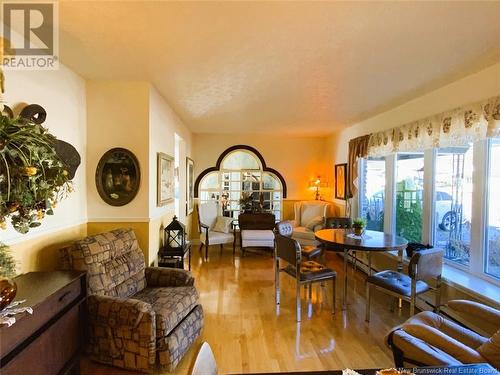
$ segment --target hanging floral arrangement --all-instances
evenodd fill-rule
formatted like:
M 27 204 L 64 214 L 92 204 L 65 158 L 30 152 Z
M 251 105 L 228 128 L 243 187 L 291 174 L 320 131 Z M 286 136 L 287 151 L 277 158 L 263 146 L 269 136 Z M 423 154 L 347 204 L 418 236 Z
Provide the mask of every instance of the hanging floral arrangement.
M 12 112 L 8 113 L 4 110 L 0 118 L 0 228 L 5 229 L 7 220 L 10 220 L 14 228 L 19 232 L 25 234 L 32 228 L 40 226 L 45 215 L 52 215 L 57 203 L 72 191 L 71 178 L 68 166 L 58 154 L 58 142 L 65 142 L 59 141 L 45 128 L 41 125 L 45 119 L 45 111 L 39 106 L 33 105 L 27 107 L 28 111 L 23 111 L 19 117 L 13 117 Z M 35 108 L 37 113 L 28 110 Z

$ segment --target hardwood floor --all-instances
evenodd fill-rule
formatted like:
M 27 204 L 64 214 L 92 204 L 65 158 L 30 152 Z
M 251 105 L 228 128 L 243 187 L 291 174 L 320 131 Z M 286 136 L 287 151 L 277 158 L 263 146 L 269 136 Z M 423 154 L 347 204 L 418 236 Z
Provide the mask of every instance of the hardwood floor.
M 205 314 L 205 327 L 201 337 L 191 349 L 176 370 L 175 374 L 188 374 L 192 361 L 203 341 L 210 342 L 219 368 L 219 374 L 246 372 L 316 370 L 351 368 L 370 368 L 393 367 L 392 354 L 384 343 L 384 336 L 389 329 L 405 320 L 408 316 L 407 305 L 401 311 L 389 312 L 390 299 L 385 294 L 374 292 L 372 299 L 371 324 L 365 323 L 364 275 L 358 271 L 354 276 L 353 268 L 349 269 L 348 311 L 341 311 L 342 259 L 331 253 L 327 254 L 327 264 L 337 271 L 337 306 L 336 315 L 331 315 L 331 283 L 327 283 L 325 296 L 319 286 L 313 288 L 312 303 L 309 307 L 303 292 L 302 323 L 297 323 L 295 317 L 295 289 L 294 279 L 285 274 L 281 274 L 281 305 L 277 309 L 274 300 L 274 283 L 273 260 L 268 254 L 248 252 L 241 258 L 238 251 L 234 259 L 228 246 L 220 256 L 218 246 L 210 248 L 209 261 L 202 260 L 196 248 L 193 252 L 192 271 L 195 277 Z M 82 374 L 109 375 L 131 374 L 134 373 L 97 364 L 84 358 L 81 363 Z

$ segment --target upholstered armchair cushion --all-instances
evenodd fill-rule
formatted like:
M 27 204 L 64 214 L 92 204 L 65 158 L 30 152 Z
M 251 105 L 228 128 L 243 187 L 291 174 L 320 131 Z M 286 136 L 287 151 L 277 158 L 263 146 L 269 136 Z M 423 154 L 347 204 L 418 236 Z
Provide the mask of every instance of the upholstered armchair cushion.
M 199 303 L 199 296 L 195 288 L 191 286 L 167 288 L 147 288 L 136 294 L 133 298 L 144 302 L 151 306 L 156 315 L 156 337 L 161 338 L 169 335 L 172 331 Z
M 403 353 L 405 359 L 413 363 L 415 362 L 428 366 L 439 366 L 443 365 L 456 366 L 463 364 L 452 356 L 441 350 L 432 346 L 428 343 L 411 335 L 403 330 L 399 329 L 392 332 L 389 339 L 390 345 L 395 347 Z M 397 363 L 396 366 L 400 366 Z
M 452 300 L 447 302 L 448 307 L 458 312 L 464 313 L 486 321 L 497 326 L 500 326 L 500 311 L 494 308 L 477 302 L 466 300 Z
M 90 332 L 88 349 L 92 357 L 101 359 L 103 362 L 127 369 L 147 371 L 154 366 L 156 357 L 156 315 L 151 305 L 137 299 L 127 299 L 109 296 L 90 295 L 87 300 Z
M 434 347 L 446 352 L 454 358 L 463 363 L 480 363 L 485 362 L 485 359 L 475 350 L 465 345 L 459 341 L 441 332 L 437 329 L 426 325 L 418 324 L 404 324 L 404 331 L 411 335 L 424 341 Z
M 74 243 L 73 246 L 63 249 L 69 253 L 70 264 L 73 269 L 87 272 L 87 284 L 88 294 L 107 295 L 121 297 L 128 297 L 145 288 L 146 282 L 144 273 L 145 265 L 144 256 L 138 245 L 137 239 L 132 229 L 117 229 L 112 231 L 87 237 Z
M 194 279 L 190 272 L 180 269 L 167 268 L 153 267 L 147 267 L 145 270 L 145 275 L 146 279 L 147 287 L 171 287 L 190 286 L 194 286 Z
M 493 336 L 480 346 L 477 350 L 482 356 L 488 360 L 488 362 L 498 369 L 500 368 L 500 328 Z

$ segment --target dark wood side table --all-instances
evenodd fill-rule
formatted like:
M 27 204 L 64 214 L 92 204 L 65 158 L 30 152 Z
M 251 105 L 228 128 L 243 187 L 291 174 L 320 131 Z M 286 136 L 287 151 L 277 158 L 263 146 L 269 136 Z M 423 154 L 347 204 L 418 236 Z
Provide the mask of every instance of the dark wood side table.
M 161 249 L 158 254 L 158 266 L 162 267 L 178 268 L 185 269 L 184 262 L 186 255 L 188 255 L 188 270 L 191 270 L 191 241 L 186 241 L 183 249 L 176 250 L 174 251 L 170 249 L 169 250 Z
M 34 375 L 79 374 L 79 357 L 84 341 L 84 334 L 85 310 L 84 303 L 86 295 L 86 282 L 85 273 L 76 271 L 55 271 L 53 272 L 31 272 L 15 278 L 18 290 L 15 300 L 27 300 L 21 306 L 29 306 L 33 308 L 33 315 L 26 313 L 16 314 L 16 323 L 10 327 L 0 325 L 0 374 L 5 375 L 30 374 Z

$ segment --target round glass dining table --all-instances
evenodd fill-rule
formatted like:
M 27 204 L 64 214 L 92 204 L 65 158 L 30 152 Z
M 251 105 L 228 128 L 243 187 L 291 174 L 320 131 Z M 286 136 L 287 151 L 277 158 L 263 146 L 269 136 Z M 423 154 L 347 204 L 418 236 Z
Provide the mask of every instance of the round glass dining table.
M 382 232 L 367 230 L 360 236 L 356 236 L 351 229 L 323 229 L 315 232 L 315 239 L 322 243 L 327 251 L 336 251 L 344 253 L 344 281 L 342 299 L 343 308 L 345 311 L 347 304 L 347 264 L 348 252 L 351 250 L 367 252 L 369 275 L 372 271 L 371 260 L 371 252 L 377 252 L 398 251 L 398 271 L 401 272 L 403 267 L 403 252 L 408 244 L 407 240 L 399 236 Z

